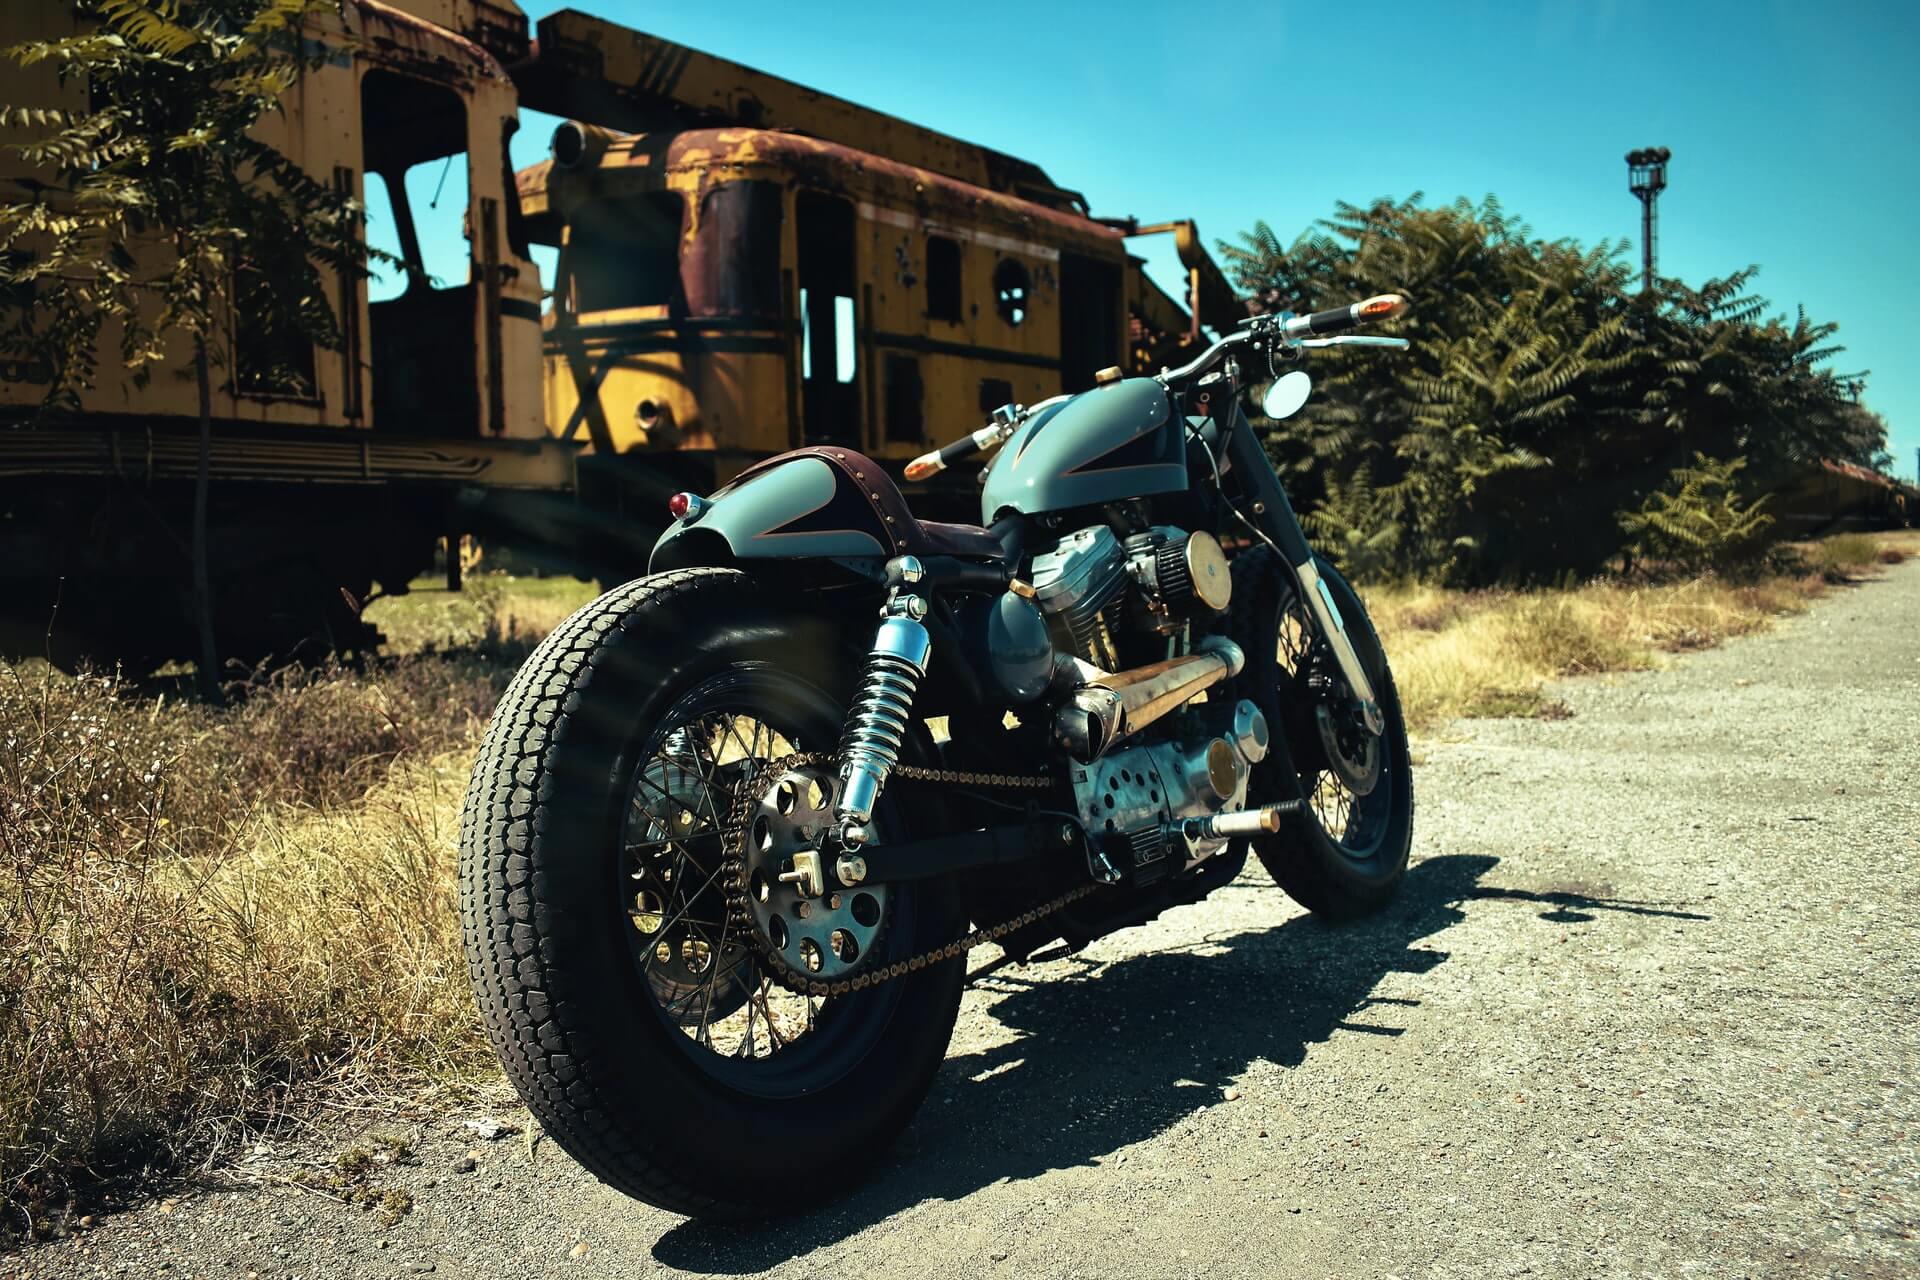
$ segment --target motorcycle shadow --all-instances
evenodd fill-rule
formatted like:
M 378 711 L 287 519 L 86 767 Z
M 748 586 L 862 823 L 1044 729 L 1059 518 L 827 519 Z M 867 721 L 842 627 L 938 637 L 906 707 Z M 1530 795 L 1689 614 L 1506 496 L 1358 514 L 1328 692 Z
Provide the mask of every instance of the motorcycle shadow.
M 983 980 L 976 989 L 998 999 L 983 1013 L 963 1010 L 958 1043 L 1003 1029 L 1011 1037 L 981 1050 L 950 1052 L 926 1103 L 892 1155 L 862 1187 L 811 1213 L 756 1227 L 682 1222 L 655 1242 L 655 1260 L 682 1270 L 753 1273 L 843 1239 L 926 1200 L 957 1200 L 1002 1180 L 1020 1181 L 1055 1169 L 1092 1165 L 1222 1101 L 1222 1092 L 1259 1060 L 1287 1069 L 1301 1064 L 1309 1047 L 1339 1029 L 1395 1036 L 1391 1009 L 1420 1002 L 1372 995 L 1384 977 L 1395 972 L 1427 973 L 1450 954 L 1420 943 L 1465 918 L 1465 902 L 1514 897 L 1551 907 L 1542 917 L 1560 923 L 1588 921 L 1593 909 L 1707 918 L 1573 893 L 1540 894 L 1482 885 L 1498 858 L 1450 854 L 1412 865 L 1397 900 L 1378 916 L 1335 927 L 1301 915 L 1277 925 L 1144 952 L 1103 965 L 1078 959 L 1094 977 L 1035 981 L 1008 969 Z M 1243 878 L 1217 894 L 1281 894 L 1262 878 Z

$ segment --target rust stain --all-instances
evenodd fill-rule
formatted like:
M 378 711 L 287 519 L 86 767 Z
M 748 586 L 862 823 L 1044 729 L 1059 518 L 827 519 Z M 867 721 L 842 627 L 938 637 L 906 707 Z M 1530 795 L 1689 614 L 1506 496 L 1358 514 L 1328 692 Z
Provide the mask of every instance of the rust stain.
M 870 191 L 894 203 L 907 202 L 926 216 L 948 215 L 969 220 L 992 221 L 1030 235 L 1044 228 L 1068 240 L 1093 241 L 1109 256 L 1124 251 L 1125 232 L 1092 219 L 824 140 L 791 133 L 735 127 L 682 131 L 665 140 L 663 177 L 642 178 L 639 171 L 652 170 L 663 141 L 658 135 L 616 135 L 594 170 L 580 171 L 579 178 L 604 182 L 626 171 L 647 190 L 662 186 L 692 195 L 744 168 L 765 168 L 781 180 L 809 183 L 844 193 Z M 546 183 L 575 180 L 573 176 L 523 170 L 521 191 L 531 196 L 541 191 Z
M 395 48 L 446 65 L 448 69 L 494 81 L 507 82 L 508 77 L 496 59 L 477 43 L 379 0 L 348 0 L 348 7 L 359 14 L 362 33 Z

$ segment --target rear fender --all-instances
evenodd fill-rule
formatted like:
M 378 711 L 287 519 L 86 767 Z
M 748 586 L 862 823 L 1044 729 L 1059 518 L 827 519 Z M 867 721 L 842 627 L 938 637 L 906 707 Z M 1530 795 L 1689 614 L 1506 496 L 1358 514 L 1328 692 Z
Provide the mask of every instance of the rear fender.
M 749 567 L 756 561 L 806 559 L 832 560 L 864 577 L 879 577 L 894 541 L 873 504 L 844 472 L 817 456 L 802 455 L 778 459 L 733 481 L 709 498 L 697 516 L 674 522 L 655 544 L 649 566 L 651 572 L 702 564 L 726 563 Z

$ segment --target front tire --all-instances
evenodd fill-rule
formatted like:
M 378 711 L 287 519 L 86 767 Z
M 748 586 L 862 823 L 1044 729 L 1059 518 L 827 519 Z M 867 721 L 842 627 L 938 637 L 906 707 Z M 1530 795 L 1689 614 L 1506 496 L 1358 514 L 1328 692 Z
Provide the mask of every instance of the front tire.
M 461 905 L 470 976 L 490 1037 L 515 1088 L 549 1135 L 602 1181 L 651 1204 L 690 1215 L 737 1218 L 787 1213 L 842 1191 L 885 1151 L 920 1103 L 944 1055 L 959 1003 L 965 961 L 956 959 L 837 1000 L 789 995 L 766 982 L 756 955 L 734 935 L 710 875 L 732 807 L 721 796 L 761 782 L 758 765 L 793 751 L 832 751 L 840 729 L 848 664 L 832 622 L 779 606 L 738 571 L 694 568 L 642 579 L 610 592 L 572 617 L 543 642 L 512 683 L 492 721 L 467 793 L 461 840 Z M 954 894 L 931 882 L 888 890 L 884 929 L 872 942 L 882 963 L 949 942 L 965 925 Z M 875 821 L 884 838 L 903 830 L 901 806 L 883 806 Z
M 1324 560 L 1315 559 L 1378 699 L 1386 727 L 1376 740 L 1355 725 L 1356 709 L 1327 644 L 1316 635 L 1292 574 L 1269 548 L 1258 547 L 1234 560 L 1230 628 L 1248 659 L 1236 685 L 1239 696 L 1253 699 L 1284 739 L 1287 751 L 1271 753 L 1255 770 L 1250 787 L 1250 806 L 1298 799 L 1302 803 L 1277 833 L 1254 841 L 1253 850 L 1283 889 L 1311 912 L 1339 920 L 1377 911 L 1394 897 L 1409 861 L 1414 808 L 1410 756 L 1401 706 L 1386 657 L 1360 599 L 1340 573 Z M 1333 764 L 1335 754 L 1348 757 L 1344 772 Z

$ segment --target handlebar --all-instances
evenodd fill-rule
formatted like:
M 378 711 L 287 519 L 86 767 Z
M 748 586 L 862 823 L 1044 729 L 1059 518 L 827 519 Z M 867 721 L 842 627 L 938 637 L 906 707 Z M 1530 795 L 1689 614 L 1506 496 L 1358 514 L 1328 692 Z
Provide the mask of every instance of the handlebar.
M 1283 321 L 1282 330 L 1290 337 L 1328 334 L 1359 326 L 1395 318 L 1405 312 L 1407 304 L 1403 296 L 1390 294 L 1377 296 L 1346 306 L 1320 311 L 1304 317 L 1290 317 Z
M 994 410 L 987 425 L 938 449 L 919 456 L 908 463 L 904 471 L 904 478 L 910 482 L 925 480 L 957 462 L 974 454 L 994 448 L 1005 442 L 1026 419 L 1039 411 L 1071 397 L 1063 394 L 1040 402 L 1030 407 L 1018 404 L 1008 404 Z
M 1241 345 L 1275 343 L 1290 348 L 1351 344 L 1405 348 L 1406 339 L 1356 336 L 1321 336 L 1398 317 L 1408 309 L 1402 295 L 1388 294 L 1302 316 L 1284 313 L 1251 317 L 1242 323 L 1242 330 L 1219 340 L 1186 365 L 1162 371 L 1158 379 L 1164 384 L 1186 380 L 1211 367 L 1227 351 Z M 995 410 L 989 424 L 940 448 L 921 455 L 907 464 L 903 475 L 910 483 L 925 480 L 959 461 L 1002 444 L 1028 416 L 1068 396 L 1058 396 L 1032 407 L 1010 404 Z
M 1227 351 L 1238 346 L 1271 342 L 1290 348 L 1331 346 L 1344 344 L 1407 347 L 1406 339 L 1354 336 L 1312 337 L 1398 317 L 1408 306 L 1403 296 L 1389 294 L 1303 316 L 1284 313 L 1251 317 L 1242 323 L 1242 331 L 1222 338 L 1186 365 L 1164 371 L 1158 376 L 1163 383 L 1183 381 L 1211 367 Z
M 911 482 L 924 480 L 965 458 L 986 449 L 1000 440 L 997 425 L 990 425 L 935 450 L 919 456 L 908 463 L 904 471 L 905 478 Z

